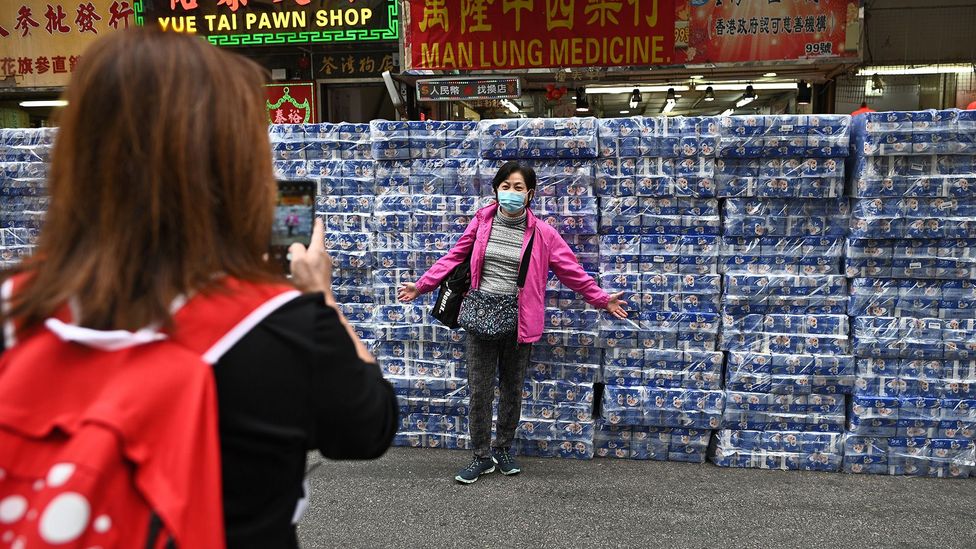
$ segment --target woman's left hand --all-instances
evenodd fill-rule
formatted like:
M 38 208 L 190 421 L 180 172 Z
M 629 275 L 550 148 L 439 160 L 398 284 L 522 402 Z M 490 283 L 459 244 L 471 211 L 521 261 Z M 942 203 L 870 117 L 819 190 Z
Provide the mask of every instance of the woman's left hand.
M 609 313 L 618 318 L 623 319 L 627 319 L 628 314 L 624 307 L 627 306 L 627 302 L 622 299 L 623 292 L 611 294 L 606 309 Z

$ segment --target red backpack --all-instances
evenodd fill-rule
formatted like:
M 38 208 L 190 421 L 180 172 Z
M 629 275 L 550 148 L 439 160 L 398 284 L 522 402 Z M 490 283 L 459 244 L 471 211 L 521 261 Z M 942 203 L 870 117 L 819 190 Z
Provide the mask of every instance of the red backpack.
M 12 321 L 5 324 L 6 350 L 0 357 L 0 541 L 3 547 L 153 548 L 218 549 L 225 547 L 216 391 L 211 365 L 263 319 L 299 294 L 292 287 L 246 283 L 225 278 L 222 291 L 193 297 L 174 313 L 174 328 L 166 333 L 145 329 L 137 332 L 92 330 L 71 324 L 70 307 L 15 340 Z M 3 301 L 8 301 L 20 279 L 6 281 L 2 289 Z

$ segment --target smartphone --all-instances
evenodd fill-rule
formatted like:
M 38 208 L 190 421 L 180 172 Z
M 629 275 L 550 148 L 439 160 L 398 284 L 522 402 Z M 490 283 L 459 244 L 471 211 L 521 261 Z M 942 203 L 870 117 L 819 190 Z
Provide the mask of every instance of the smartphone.
M 284 274 L 290 274 L 290 261 L 288 249 L 295 242 L 308 246 L 311 239 L 314 224 L 315 214 L 316 184 L 312 181 L 279 181 L 277 183 L 277 193 L 269 259 L 275 264 L 280 266 Z

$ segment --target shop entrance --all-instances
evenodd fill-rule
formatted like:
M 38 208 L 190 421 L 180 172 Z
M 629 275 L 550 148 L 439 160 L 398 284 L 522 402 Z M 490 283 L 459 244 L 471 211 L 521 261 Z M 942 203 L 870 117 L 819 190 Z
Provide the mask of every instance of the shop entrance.
M 396 120 L 396 114 L 395 109 L 382 81 L 376 82 L 335 83 L 333 82 L 320 84 L 320 95 L 322 103 L 320 111 L 323 122 L 341 122 L 364 123 L 377 119 Z

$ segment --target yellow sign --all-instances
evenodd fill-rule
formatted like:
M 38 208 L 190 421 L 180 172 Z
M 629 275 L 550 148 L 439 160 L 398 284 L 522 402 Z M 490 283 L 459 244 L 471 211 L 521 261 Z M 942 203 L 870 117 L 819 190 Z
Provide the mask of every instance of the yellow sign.
M 159 18 L 160 27 L 164 30 L 194 33 L 201 31 L 208 35 L 226 31 L 243 31 L 247 32 L 279 30 L 303 30 L 309 27 L 309 13 L 304 11 L 280 11 L 268 13 L 245 12 L 239 17 L 238 13 L 222 14 L 206 14 L 201 16 L 205 21 L 201 24 L 196 15 L 164 17 Z M 362 9 L 328 10 L 318 10 L 313 15 L 313 26 L 320 29 L 364 26 L 369 24 L 373 16 L 373 11 L 367 7 Z
M 16 87 L 31 88 L 56 88 L 65 86 L 86 47 L 97 38 L 115 30 L 135 26 L 134 0 L 11 0 L 0 3 L 0 80 L 12 81 Z
M 165 31 L 193 33 L 206 37 L 213 44 L 227 47 L 349 42 L 394 41 L 399 38 L 399 0 L 155 0 L 145 4 L 145 25 L 157 25 Z

